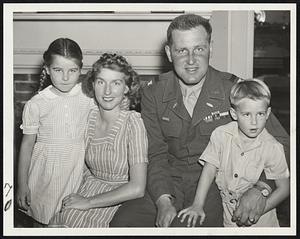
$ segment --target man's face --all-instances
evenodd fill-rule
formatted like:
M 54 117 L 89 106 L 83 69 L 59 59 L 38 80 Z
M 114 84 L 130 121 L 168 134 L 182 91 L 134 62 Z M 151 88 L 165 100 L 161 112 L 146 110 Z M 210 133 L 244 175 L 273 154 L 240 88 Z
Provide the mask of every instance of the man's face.
M 172 42 L 171 46 L 166 45 L 165 50 L 168 57 L 169 61 L 173 63 L 174 69 L 179 78 L 187 85 L 194 85 L 201 81 L 205 76 L 208 68 L 211 49 L 211 46 L 208 37 L 208 35 L 204 27 L 200 26 L 187 30 L 174 30 L 172 33 Z

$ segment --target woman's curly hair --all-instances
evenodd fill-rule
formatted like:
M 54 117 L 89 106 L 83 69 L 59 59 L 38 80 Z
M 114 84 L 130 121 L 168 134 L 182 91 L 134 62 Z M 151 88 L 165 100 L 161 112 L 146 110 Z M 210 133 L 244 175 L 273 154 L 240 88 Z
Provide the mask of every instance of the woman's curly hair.
M 87 72 L 86 76 L 82 82 L 82 88 L 84 93 L 91 97 L 95 98 L 93 84 L 97 76 L 101 71 L 104 68 L 110 69 L 116 71 L 124 73 L 125 77 L 125 84 L 128 86 L 129 90 L 125 96 L 129 98 L 130 104 L 130 109 L 139 111 L 140 99 L 140 83 L 138 74 L 134 71 L 132 67 L 123 56 L 113 53 L 103 53 L 100 57 L 92 66 L 91 70 Z

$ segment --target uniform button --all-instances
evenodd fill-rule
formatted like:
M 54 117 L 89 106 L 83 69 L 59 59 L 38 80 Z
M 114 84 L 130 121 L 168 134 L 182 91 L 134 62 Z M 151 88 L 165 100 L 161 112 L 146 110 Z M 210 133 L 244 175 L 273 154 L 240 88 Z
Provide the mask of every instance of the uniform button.
M 63 106 L 66 108 L 69 106 L 65 105 Z
M 235 172 L 234 177 L 237 178 L 238 176 L 237 172 L 236 174 Z
M 242 151 L 241 156 L 244 156 L 244 152 L 243 153 Z
M 66 112 L 65 116 L 68 117 L 68 114 Z

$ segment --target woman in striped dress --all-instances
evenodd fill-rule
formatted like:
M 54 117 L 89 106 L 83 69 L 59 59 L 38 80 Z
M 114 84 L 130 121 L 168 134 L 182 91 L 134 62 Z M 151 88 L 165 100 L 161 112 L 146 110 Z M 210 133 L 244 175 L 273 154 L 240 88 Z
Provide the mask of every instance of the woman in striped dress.
M 139 113 L 132 111 L 124 111 L 120 109 L 120 105 L 123 98 L 127 96 L 131 99 L 137 99 L 137 95 L 139 84 L 136 74 L 127 62 L 124 57 L 114 54 L 103 54 L 97 62 L 93 64 L 93 69 L 87 75 L 87 88 L 92 92 L 98 104 L 98 109 L 91 110 L 88 119 L 88 125 L 86 133 L 86 157 L 85 155 L 86 168 L 81 186 L 76 194 L 71 194 L 63 199 L 63 206 L 61 212 L 56 215 L 50 223 L 52 227 L 58 226 L 69 227 L 108 227 L 113 216 L 122 202 L 144 196 L 148 158 L 147 157 L 147 148 L 148 144 L 146 132 L 143 122 Z

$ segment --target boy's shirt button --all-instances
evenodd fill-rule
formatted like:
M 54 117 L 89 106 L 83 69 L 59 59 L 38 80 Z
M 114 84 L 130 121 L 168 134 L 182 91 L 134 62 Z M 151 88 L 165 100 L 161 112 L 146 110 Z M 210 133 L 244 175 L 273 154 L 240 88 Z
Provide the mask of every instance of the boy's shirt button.
M 238 176 L 237 172 L 236 174 L 235 172 L 234 177 L 237 178 Z
M 242 151 L 241 156 L 244 156 L 244 152 L 243 153 Z

